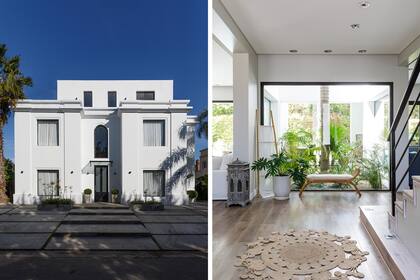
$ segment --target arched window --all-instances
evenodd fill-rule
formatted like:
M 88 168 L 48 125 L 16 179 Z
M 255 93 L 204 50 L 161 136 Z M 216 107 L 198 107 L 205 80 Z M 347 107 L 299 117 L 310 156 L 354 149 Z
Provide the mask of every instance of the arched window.
M 108 131 L 106 127 L 102 125 L 98 125 L 95 129 L 94 134 L 94 144 L 95 158 L 108 158 Z

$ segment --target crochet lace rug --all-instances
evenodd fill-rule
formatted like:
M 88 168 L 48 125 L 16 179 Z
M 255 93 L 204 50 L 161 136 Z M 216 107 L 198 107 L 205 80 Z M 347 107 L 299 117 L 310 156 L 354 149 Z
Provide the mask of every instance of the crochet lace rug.
M 239 256 L 235 266 L 240 267 L 241 272 L 240 279 L 271 280 L 344 280 L 358 278 L 364 278 L 364 274 L 356 270 L 362 262 L 366 261 L 366 257 L 369 253 L 361 250 L 356 246 L 357 241 L 352 240 L 347 236 L 342 237 L 325 232 L 314 231 L 310 230 L 304 231 L 296 231 L 292 230 L 285 233 L 274 232 L 267 238 L 259 237 L 257 241 L 249 244 L 246 251 L 243 255 Z

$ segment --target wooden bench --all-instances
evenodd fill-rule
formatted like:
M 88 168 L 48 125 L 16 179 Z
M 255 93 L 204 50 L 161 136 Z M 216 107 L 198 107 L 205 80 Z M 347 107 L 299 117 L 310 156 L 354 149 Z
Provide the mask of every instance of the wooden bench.
M 333 183 L 346 185 L 350 185 L 355 188 L 355 190 L 359 196 L 360 197 L 361 197 L 361 193 L 354 181 L 360 173 L 360 169 L 358 168 L 351 174 L 311 174 L 307 176 L 305 182 L 301 188 L 299 192 L 299 196 L 302 196 L 302 194 L 305 189 L 308 185 L 318 183 L 318 184 Z

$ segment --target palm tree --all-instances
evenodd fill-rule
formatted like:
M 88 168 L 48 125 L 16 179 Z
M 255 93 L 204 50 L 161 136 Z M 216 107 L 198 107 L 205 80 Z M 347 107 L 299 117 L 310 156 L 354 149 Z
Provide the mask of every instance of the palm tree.
M 3 129 L 13 108 L 15 108 L 17 101 L 25 98 L 24 91 L 24 86 L 32 86 L 32 79 L 23 75 L 20 70 L 20 56 L 13 56 L 9 58 L 6 57 L 7 48 L 5 44 L 0 44 L 0 203 L 7 203 L 8 199 L 6 192 L 5 168 L 3 152 Z
M 204 110 L 198 115 L 197 120 L 198 121 L 197 128 L 197 134 L 199 138 L 202 138 L 203 136 L 206 138 L 208 138 L 208 109 Z

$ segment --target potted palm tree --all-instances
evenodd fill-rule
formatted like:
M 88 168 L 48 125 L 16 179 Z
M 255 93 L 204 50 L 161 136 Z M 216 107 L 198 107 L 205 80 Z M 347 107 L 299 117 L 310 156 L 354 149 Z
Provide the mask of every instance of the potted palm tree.
M 273 177 L 273 186 L 274 198 L 278 200 L 285 200 L 289 199 L 291 184 L 291 177 L 293 182 L 299 186 L 302 185 L 306 178 L 306 172 L 310 166 L 308 159 L 302 158 L 291 157 L 284 151 L 277 154 L 273 154 L 270 159 L 264 158 L 259 159 L 254 162 L 251 168 L 253 170 L 265 171 L 266 173 L 265 178 Z

